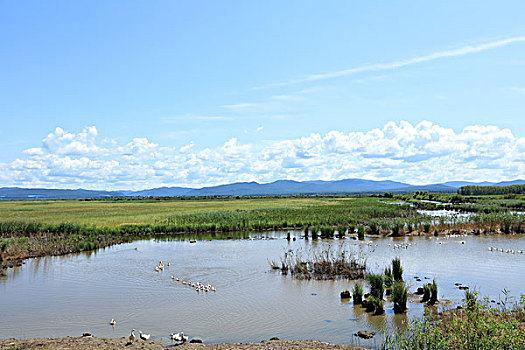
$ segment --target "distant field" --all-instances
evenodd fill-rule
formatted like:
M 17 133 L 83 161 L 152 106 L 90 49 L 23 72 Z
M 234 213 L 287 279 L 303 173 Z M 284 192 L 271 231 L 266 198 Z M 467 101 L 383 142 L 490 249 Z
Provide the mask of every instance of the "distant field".
M 31 201 L 0 201 L 0 222 L 34 222 L 51 224 L 70 223 L 101 226 L 116 226 L 126 224 L 152 224 L 164 219 L 168 216 L 223 211 L 290 208 L 297 209 L 307 206 L 322 206 L 335 205 L 342 199 L 330 198 L 291 198 L 220 199 L 174 200 L 150 200 L 110 201 L 94 200 L 90 201 L 72 200 L 42 201 L 35 200 Z

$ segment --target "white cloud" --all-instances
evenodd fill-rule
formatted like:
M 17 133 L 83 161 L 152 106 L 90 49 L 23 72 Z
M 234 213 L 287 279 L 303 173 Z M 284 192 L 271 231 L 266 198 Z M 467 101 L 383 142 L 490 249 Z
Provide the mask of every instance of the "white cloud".
M 253 88 L 256 89 L 262 89 L 274 87 L 285 86 L 300 83 L 317 81 L 347 76 L 367 72 L 390 70 L 444 58 L 456 57 L 476 53 L 509 45 L 514 43 L 525 42 L 525 36 L 517 36 L 509 38 L 475 45 L 469 45 L 454 49 L 441 51 L 422 56 L 402 60 L 383 63 L 370 64 L 337 71 L 309 75 L 301 78 Z
M 58 127 L 51 133 L 42 140 L 42 147 L 40 151 L 34 148 L 26 151 L 26 152 L 33 153 L 44 152 L 52 154 L 75 155 L 89 154 L 93 155 L 104 151 L 104 149 L 100 148 L 95 145 L 95 140 L 98 134 L 96 127 L 92 126 L 86 128 L 81 132 L 77 134 L 66 133 L 62 128 Z
M 355 177 L 371 179 L 389 179 L 413 183 L 428 183 L 452 180 L 506 180 L 522 177 L 525 172 L 525 138 L 516 138 L 509 129 L 501 129 L 497 126 L 471 125 L 458 132 L 424 120 L 416 125 L 406 122 L 389 122 L 382 127 L 364 132 L 332 131 L 326 134 L 313 133 L 296 139 L 267 141 L 261 144 L 252 143 L 244 144 L 235 138 L 228 139 L 221 147 L 201 149 L 193 142 L 179 148 L 163 146 L 150 142 L 147 138 L 137 138 L 119 145 L 116 141 L 98 140 L 98 134 L 95 127 L 89 127 L 76 134 L 57 128 L 44 139 L 40 148 L 31 148 L 23 152 L 19 158 L 9 163 L 0 164 L 0 178 L 4 186 L 10 186 L 106 189 L 140 189 L 174 185 L 199 187 L 239 181 L 252 181 L 267 182 L 279 179 L 310 180 L 316 179 L 331 180 Z M 111 143 L 111 147 L 105 148 L 100 145 Z

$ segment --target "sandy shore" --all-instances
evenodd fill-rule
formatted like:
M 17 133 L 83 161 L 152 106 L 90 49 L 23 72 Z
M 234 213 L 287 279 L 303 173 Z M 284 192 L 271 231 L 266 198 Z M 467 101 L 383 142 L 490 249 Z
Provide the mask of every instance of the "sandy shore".
M 267 350 L 296 349 L 312 350 L 317 349 L 331 349 L 362 350 L 363 348 L 347 345 L 339 345 L 310 340 L 295 341 L 283 340 L 264 341 L 260 343 L 236 343 L 214 344 L 185 344 L 180 346 L 174 345 L 166 347 L 154 341 L 137 341 L 132 344 L 128 344 L 127 338 L 119 338 L 115 339 L 107 338 L 85 337 L 67 337 L 65 338 L 40 338 L 0 340 L 0 349 L 15 349 L 20 350 L 24 349 L 55 350 L 77 349 L 84 350 L 107 349 L 111 350 L 122 349 L 142 349 L 153 350 L 171 348 L 182 349 L 220 349 L 224 350 L 241 349 Z

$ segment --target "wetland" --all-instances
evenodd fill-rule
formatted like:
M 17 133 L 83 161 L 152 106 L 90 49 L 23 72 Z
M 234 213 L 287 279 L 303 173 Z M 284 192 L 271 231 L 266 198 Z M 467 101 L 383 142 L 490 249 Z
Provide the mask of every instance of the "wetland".
M 525 236 L 520 233 L 523 218 L 519 206 L 498 206 L 507 210 L 473 212 L 458 219 L 443 213 L 442 203 L 451 203 L 440 197 L 435 203 L 421 202 L 414 196 L 397 198 L 365 197 L 319 197 L 172 200 L 15 202 L 0 202 L 0 211 L 4 262 L 9 261 L 15 248 L 19 257 L 28 258 L 4 270 L 5 276 L 0 278 L 0 307 L 3 311 L 0 326 L 0 339 L 77 336 L 88 331 L 99 337 L 116 338 L 127 336 L 132 328 L 144 330 L 161 344 L 170 345 L 169 333 L 181 330 L 210 344 L 260 341 L 274 337 L 291 340 L 310 339 L 339 344 L 349 344 L 378 349 L 388 335 L 407 328 L 410 323 L 424 316 L 425 310 L 437 314 L 461 304 L 467 287 L 487 297 L 496 308 L 504 290 L 517 298 L 525 289 L 522 273 L 525 265 Z M 367 294 L 371 286 L 360 275 L 334 279 L 324 273 L 321 278 L 300 278 L 271 267 L 273 262 L 281 262 L 284 256 L 317 257 L 325 252 L 342 253 L 366 263 L 366 273 L 381 274 L 395 257 L 401 260 L 404 281 L 409 293 L 406 312 L 394 313 L 394 304 L 389 297 L 384 299 L 384 315 L 373 315 L 349 299 L 340 299 L 340 293 L 360 283 Z M 438 298 L 451 301 L 429 307 L 412 298 L 417 289 L 435 280 L 439 289 Z M 64 250 L 42 254 L 27 249 L 40 242 L 62 242 Z M 197 291 L 181 281 L 214 285 L 216 291 Z M 461 198 L 472 207 L 482 201 L 499 201 L 493 198 Z M 376 335 L 369 340 L 353 336 L 360 330 L 374 331 Z M 98 240 L 97 246 L 78 246 L 79 242 Z M 154 269 L 159 260 L 170 264 L 160 271 Z M 65 243 L 74 235 L 77 252 Z M 68 224 L 60 223 L 69 207 Z M 449 204 L 446 210 L 467 213 Z M 98 222 L 88 219 L 103 212 Z M 391 205 L 387 203 L 401 201 L 411 204 Z M 113 317 L 117 322 L 114 328 L 108 324 Z M 153 210 L 159 203 L 159 212 Z

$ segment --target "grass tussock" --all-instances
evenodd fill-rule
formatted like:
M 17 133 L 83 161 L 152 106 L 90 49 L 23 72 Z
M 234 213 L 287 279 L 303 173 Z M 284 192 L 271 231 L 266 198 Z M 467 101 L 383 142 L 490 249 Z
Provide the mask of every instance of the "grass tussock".
M 353 287 L 352 292 L 354 304 L 361 304 L 363 299 L 362 300 L 363 294 L 363 288 L 361 284 L 356 282 Z
M 408 290 L 403 281 L 396 281 L 393 285 L 391 299 L 394 305 L 394 313 L 404 313 L 407 308 L 407 304 Z

